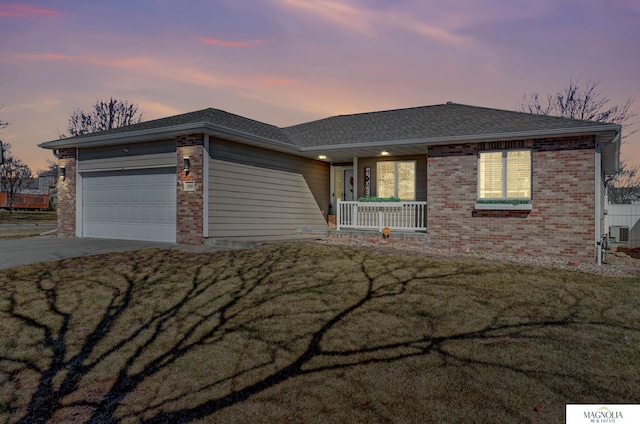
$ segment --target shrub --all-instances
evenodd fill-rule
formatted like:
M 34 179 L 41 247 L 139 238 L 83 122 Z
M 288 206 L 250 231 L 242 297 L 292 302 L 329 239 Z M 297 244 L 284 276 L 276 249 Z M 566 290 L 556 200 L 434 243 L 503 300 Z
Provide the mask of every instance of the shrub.
M 514 205 L 519 204 L 530 204 L 530 200 L 528 199 L 478 199 L 475 203 L 482 204 L 510 204 Z
M 358 197 L 358 202 L 400 202 L 401 200 L 400 198 L 394 197 L 360 197 L 359 199 Z

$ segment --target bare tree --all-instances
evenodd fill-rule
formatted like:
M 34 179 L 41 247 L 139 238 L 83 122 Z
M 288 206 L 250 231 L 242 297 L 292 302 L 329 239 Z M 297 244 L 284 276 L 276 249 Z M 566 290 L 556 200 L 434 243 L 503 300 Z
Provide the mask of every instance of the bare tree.
M 45 169 L 38 170 L 37 173 L 39 175 L 58 175 L 59 171 L 59 167 L 57 162 L 53 160 L 49 159 L 48 158 L 46 162 L 47 164 L 47 168 Z
M 607 183 L 608 196 L 609 202 L 619 204 L 629 204 L 640 199 L 640 165 L 632 166 L 624 161 L 621 165 L 620 172 L 610 179 Z
M 524 95 L 520 104 L 520 110 L 529 113 L 562 117 L 616 124 L 624 126 L 623 138 L 627 138 L 636 132 L 634 118 L 638 115 L 631 110 L 634 100 L 630 98 L 620 105 L 610 105 L 610 99 L 599 92 L 598 87 L 601 81 L 588 79 L 581 83 L 580 79 L 569 79 L 569 85 L 554 94 L 547 93 L 545 98 L 536 92 Z M 635 168 L 623 163 L 618 174 L 607 177 L 606 182 L 609 200 L 614 203 L 629 203 L 640 194 L 640 173 L 637 165 Z
M 9 200 L 9 212 L 13 213 L 13 202 L 15 195 L 21 192 L 24 187 L 32 177 L 32 173 L 28 165 L 24 164 L 19 158 L 15 157 L 11 151 L 11 145 L 8 143 L 3 143 L 4 155 L 4 161 L 0 167 L 0 186 L 1 190 L 7 193 Z
M 1 129 L 9 125 L 9 123 L 0 119 L 0 129 Z M 2 109 L 2 107 L 0 104 L 0 109 Z
M 4 142 L 0 141 L 0 165 L 4 163 L 4 150 L 3 143 Z M 3 122 L 0 118 L 0 129 L 4 128 L 4 127 L 8 126 L 8 122 L 4 121 Z M 0 106 L 0 109 L 2 109 L 2 106 Z
M 610 99 L 599 92 L 598 87 L 601 81 L 597 80 L 586 79 L 583 84 L 579 79 L 570 79 L 568 86 L 553 94 L 547 93 L 545 97 L 536 92 L 524 95 L 520 104 L 520 110 L 529 113 L 555 116 L 617 124 L 625 126 L 625 138 L 635 133 L 637 130 L 631 129 L 636 123 L 631 121 L 638 115 L 630 110 L 635 100 L 630 98 L 624 103 L 619 105 L 610 105 Z
M 130 102 L 111 98 L 107 101 L 101 100 L 97 100 L 90 112 L 86 112 L 79 109 L 73 112 L 69 120 L 67 133 L 60 135 L 60 138 L 72 137 L 129 125 L 138 123 L 142 121 L 142 115 L 138 110 L 138 105 L 129 103 Z

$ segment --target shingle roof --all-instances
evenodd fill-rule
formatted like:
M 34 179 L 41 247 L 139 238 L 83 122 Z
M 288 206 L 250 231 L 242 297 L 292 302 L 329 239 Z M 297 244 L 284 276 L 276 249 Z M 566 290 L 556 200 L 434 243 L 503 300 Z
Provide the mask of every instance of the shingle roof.
M 317 146 L 366 143 L 380 141 L 409 140 L 454 137 L 550 130 L 565 130 L 602 126 L 602 123 L 524 113 L 451 103 L 447 104 L 337 116 L 284 128 L 298 146 L 310 147 Z
M 380 142 L 400 142 L 404 140 L 421 140 L 440 139 L 534 132 L 549 132 L 568 133 L 575 129 L 586 130 L 609 124 L 586 121 L 465 105 L 448 102 L 447 104 L 335 116 L 288 127 L 282 128 L 216 109 L 210 108 L 132 125 L 41 144 L 44 148 L 59 148 L 69 141 L 76 142 L 95 137 L 105 138 L 105 136 L 153 130 L 174 129 L 183 125 L 208 125 L 220 129 L 226 129 L 288 145 L 295 149 L 327 146 L 352 145 Z
M 149 121 L 145 121 L 137 124 L 101 131 L 98 133 L 91 133 L 65 139 L 66 140 L 78 140 L 84 138 L 90 138 L 98 135 L 103 136 L 156 129 L 190 124 L 207 123 L 237 131 L 286 143 L 293 144 L 287 135 L 278 127 L 213 108 L 205 109 L 173 116 Z

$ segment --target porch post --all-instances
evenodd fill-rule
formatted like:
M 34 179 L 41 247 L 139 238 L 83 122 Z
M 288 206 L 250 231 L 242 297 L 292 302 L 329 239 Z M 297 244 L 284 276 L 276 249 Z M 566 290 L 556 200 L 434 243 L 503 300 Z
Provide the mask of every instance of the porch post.
M 338 208 L 337 201 L 335 193 L 336 192 L 335 181 L 335 168 L 332 162 L 330 165 L 330 203 L 334 209 L 334 215 L 335 213 L 337 219 L 337 212 Z

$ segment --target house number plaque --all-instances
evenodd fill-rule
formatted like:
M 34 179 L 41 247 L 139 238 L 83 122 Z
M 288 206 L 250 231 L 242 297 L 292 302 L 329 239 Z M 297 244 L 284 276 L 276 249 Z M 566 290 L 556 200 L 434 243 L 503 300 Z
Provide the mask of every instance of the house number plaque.
M 183 190 L 186 192 L 194 192 L 195 190 L 195 182 L 193 181 L 184 181 L 183 184 Z
M 369 167 L 365 167 L 364 172 L 365 173 L 364 178 L 364 185 L 365 197 L 370 197 L 370 188 L 371 168 Z

